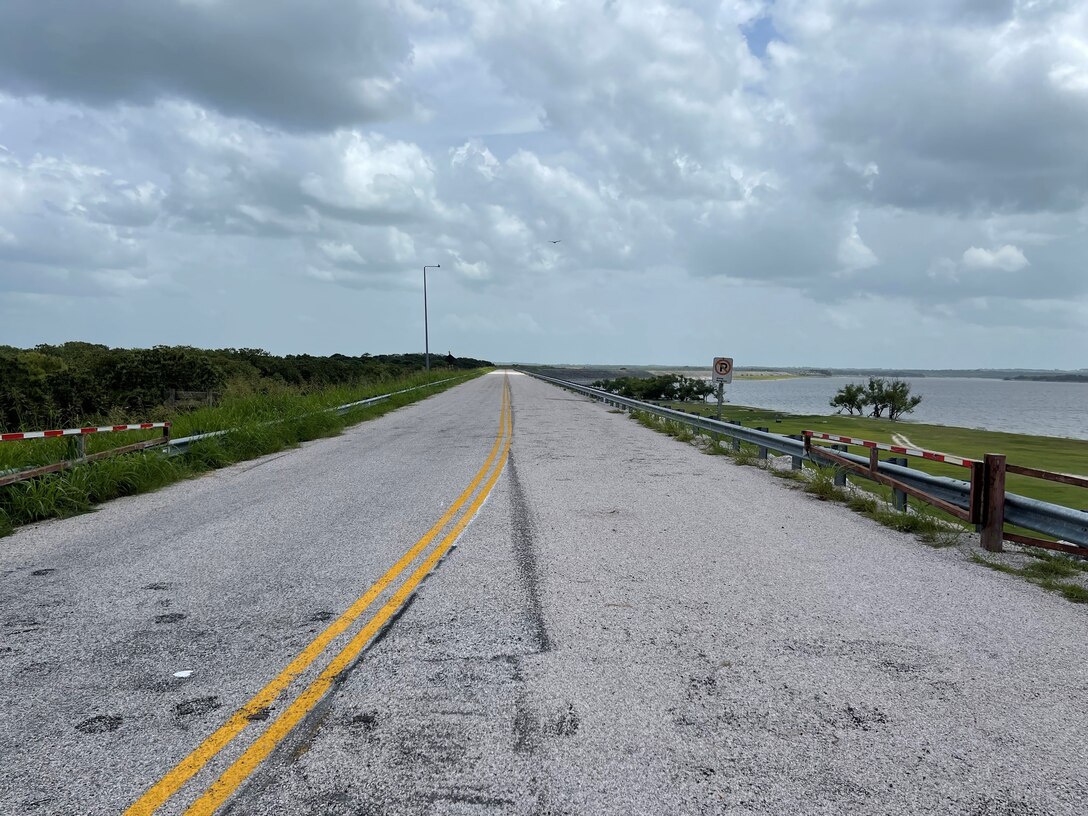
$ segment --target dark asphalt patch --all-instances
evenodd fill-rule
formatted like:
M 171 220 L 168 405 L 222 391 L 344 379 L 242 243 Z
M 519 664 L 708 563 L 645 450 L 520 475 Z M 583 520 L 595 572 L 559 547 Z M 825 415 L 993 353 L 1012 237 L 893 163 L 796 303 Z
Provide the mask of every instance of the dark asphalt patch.
M 96 734 L 110 732 L 116 730 L 123 723 L 123 718 L 119 715 L 99 715 L 85 720 L 77 724 L 75 728 L 79 731 L 86 734 Z
M 515 564 L 518 578 L 525 598 L 524 611 L 535 651 L 542 653 L 550 651 L 551 645 L 542 607 L 538 564 L 535 543 L 535 529 L 522 483 L 519 478 L 512 448 L 507 459 L 507 471 L 510 487 L 512 532 Z
M 876 708 L 858 707 L 848 704 L 845 708 L 845 712 L 854 726 L 864 730 L 869 730 L 872 725 L 888 723 L 887 717 L 883 712 Z
M 483 807 L 490 809 L 499 808 L 505 809 L 514 804 L 514 800 L 509 798 L 492 796 L 479 789 L 463 789 L 451 788 L 446 790 L 421 792 L 416 795 L 419 801 L 427 802 L 432 804 L 443 802 L 455 804 L 464 804 Z
M 34 570 L 29 574 L 32 576 L 45 576 L 57 572 L 57 568 L 42 568 L 40 569 Z
M 568 702 L 565 707 L 561 708 L 555 720 L 555 733 L 559 736 L 573 736 L 578 730 L 580 726 L 580 717 L 573 703 Z
M 271 711 L 271 707 L 265 706 L 247 715 L 246 719 L 249 721 L 264 721 L 269 718 Z
M 336 614 L 327 610 L 322 610 L 313 614 L 308 620 L 308 622 L 325 622 L 331 620 Z
M 390 617 L 360 655 L 360 659 L 367 652 L 373 651 L 387 636 L 394 626 L 415 602 L 417 596 L 418 586 L 406 600 L 402 606 Z M 345 676 L 354 667 L 355 663 L 344 672 L 341 677 Z
M 378 719 L 378 712 L 375 710 L 356 715 L 351 718 L 352 725 L 361 725 L 365 731 L 370 731 L 377 725 Z
M 164 590 L 171 588 L 171 584 L 164 582 L 154 582 L 143 587 L 146 589 L 159 591 Z
M 4 621 L 4 627 L 9 630 L 4 634 L 11 636 L 38 631 L 42 623 L 35 618 L 27 617 L 17 616 L 9 618 Z
M 154 619 L 156 623 L 161 623 L 170 624 L 179 622 L 187 617 L 185 613 L 173 612 L 172 613 L 168 613 L 157 615 Z
M 220 708 L 221 704 L 217 696 L 207 696 L 177 703 L 174 707 L 175 716 L 180 717 L 199 715 L 205 714 Z

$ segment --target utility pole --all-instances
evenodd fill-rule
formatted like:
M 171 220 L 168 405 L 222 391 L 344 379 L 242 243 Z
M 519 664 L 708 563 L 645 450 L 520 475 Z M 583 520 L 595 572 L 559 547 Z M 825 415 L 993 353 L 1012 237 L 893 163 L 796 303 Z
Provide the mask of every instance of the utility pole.
M 427 289 L 427 281 L 426 270 L 429 268 L 440 268 L 440 264 L 434 265 L 424 265 L 423 270 L 424 298 L 425 334 L 425 362 L 426 370 L 430 371 L 429 339 L 428 322 Z

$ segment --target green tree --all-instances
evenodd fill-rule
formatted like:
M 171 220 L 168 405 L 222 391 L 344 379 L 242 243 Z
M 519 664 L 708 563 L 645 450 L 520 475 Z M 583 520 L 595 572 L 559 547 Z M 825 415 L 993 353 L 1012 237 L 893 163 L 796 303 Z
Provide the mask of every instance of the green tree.
M 920 395 L 910 395 L 910 383 L 900 380 L 894 380 L 887 386 L 886 397 L 889 419 L 895 422 L 902 414 L 913 412 L 914 408 L 921 403 L 922 399 Z
M 870 377 L 868 383 L 865 394 L 867 403 L 871 408 L 871 417 L 880 418 L 886 409 L 890 420 L 895 421 L 904 414 L 912 412 L 922 400 L 922 396 L 911 396 L 909 383 L 905 381 L 896 379 L 890 381 L 881 377 Z
M 845 408 L 849 415 L 857 414 L 861 415 L 868 400 L 865 387 L 860 384 L 852 383 L 846 385 L 839 389 L 829 403 L 831 407 L 836 408 L 838 414 Z
M 609 380 L 599 380 L 594 382 L 592 386 L 629 398 L 641 400 L 676 401 L 693 401 L 704 400 L 707 395 L 713 392 L 713 387 L 704 381 L 673 374 L 666 374 L 647 378 L 625 377 Z

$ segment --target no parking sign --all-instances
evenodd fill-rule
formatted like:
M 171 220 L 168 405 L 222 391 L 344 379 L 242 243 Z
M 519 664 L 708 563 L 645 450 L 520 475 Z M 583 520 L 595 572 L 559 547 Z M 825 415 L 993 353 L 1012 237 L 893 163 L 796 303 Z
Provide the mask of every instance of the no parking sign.
M 713 361 L 713 376 L 715 383 L 731 383 L 733 371 L 733 359 L 726 357 L 716 357 Z

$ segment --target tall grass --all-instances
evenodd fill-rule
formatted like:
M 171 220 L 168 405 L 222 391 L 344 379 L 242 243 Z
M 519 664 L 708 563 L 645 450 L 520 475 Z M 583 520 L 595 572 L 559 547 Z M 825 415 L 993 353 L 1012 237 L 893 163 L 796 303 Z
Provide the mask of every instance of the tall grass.
M 183 478 L 292 447 L 308 440 L 337 435 L 344 427 L 378 416 L 456 385 L 464 379 L 392 397 L 374 405 L 356 407 L 343 416 L 325 409 L 449 378 L 452 372 L 441 371 L 348 387 L 337 387 L 305 392 L 284 386 L 226 394 L 221 405 L 173 415 L 164 411 L 154 412 L 156 421 L 172 420 L 172 435 L 175 439 L 229 428 L 232 433 L 192 443 L 186 455 L 168 456 L 156 449 L 104 459 L 0 488 L 0 537 L 11 533 L 17 526 L 50 518 L 75 515 L 111 498 L 151 491 Z M 62 439 L 50 439 L 0 444 L 0 470 L 51 463 L 70 457 L 70 442 Z M 88 454 L 156 436 L 159 431 L 86 436 Z M 452 373 L 478 376 L 482 371 Z M 117 424 L 139 417 L 108 421 Z M 90 424 L 108 424 L 100 418 Z

